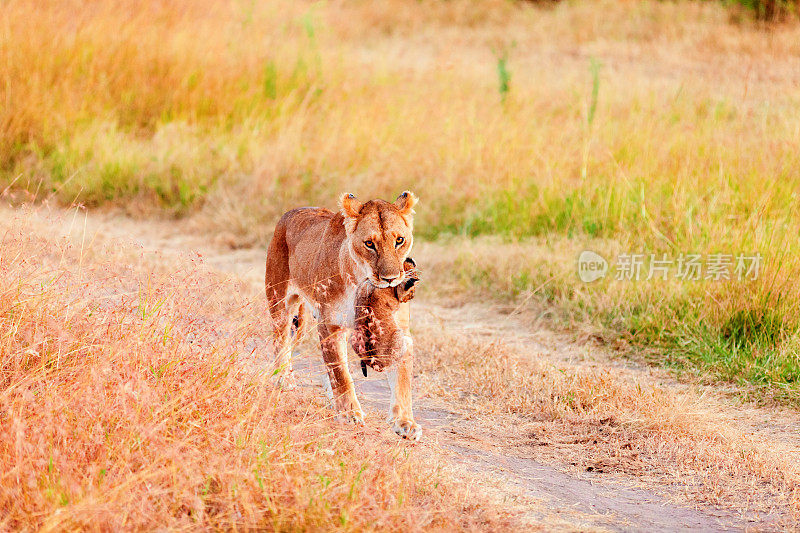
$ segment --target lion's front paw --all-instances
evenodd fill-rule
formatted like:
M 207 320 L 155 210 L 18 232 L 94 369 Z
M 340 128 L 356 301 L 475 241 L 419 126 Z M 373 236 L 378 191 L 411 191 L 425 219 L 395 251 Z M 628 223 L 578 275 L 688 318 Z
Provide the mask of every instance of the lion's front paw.
M 365 426 L 364 415 L 362 411 L 358 411 L 349 414 L 349 422 L 359 426 Z
M 358 410 L 344 413 L 340 412 L 337 417 L 340 421 L 354 424 L 358 426 L 365 426 L 363 411 Z
M 343 421 L 352 423 L 359 426 L 363 426 L 365 424 L 364 419 L 364 414 L 358 401 L 354 396 L 341 395 L 335 403 L 338 414 L 338 418 Z
M 393 418 L 388 421 L 394 432 L 405 439 L 416 441 L 420 440 L 422 433 L 421 427 L 412 420 L 414 419 L 401 419 Z

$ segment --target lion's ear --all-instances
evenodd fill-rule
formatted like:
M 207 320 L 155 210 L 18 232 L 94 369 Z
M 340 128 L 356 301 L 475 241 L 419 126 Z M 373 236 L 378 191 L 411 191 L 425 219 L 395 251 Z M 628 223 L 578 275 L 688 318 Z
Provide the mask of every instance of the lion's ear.
M 352 233 L 355 228 L 357 218 L 359 214 L 363 204 L 357 200 L 353 194 L 349 193 L 344 193 L 340 198 L 339 204 L 340 202 L 341 211 L 345 219 L 345 224 L 348 233 Z
M 359 213 L 362 206 L 362 203 L 358 201 L 354 195 L 350 193 L 344 193 L 340 198 L 339 202 L 342 210 L 343 215 L 347 217 L 353 218 L 357 217 Z
M 400 211 L 401 215 L 405 216 L 409 216 L 414 213 L 413 208 L 418 200 L 416 196 L 410 191 L 405 191 L 401 194 L 400 194 L 394 204 Z

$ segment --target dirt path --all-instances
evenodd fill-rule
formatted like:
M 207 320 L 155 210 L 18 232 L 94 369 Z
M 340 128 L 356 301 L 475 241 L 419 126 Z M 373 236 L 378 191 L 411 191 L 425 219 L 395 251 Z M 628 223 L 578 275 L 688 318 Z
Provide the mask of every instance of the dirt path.
M 476 446 L 465 437 L 475 432 L 476 424 L 446 410 L 432 408 L 423 400 L 416 403 L 415 416 L 426 432 L 425 436 L 451 452 L 452 459 L 476 473 L 487 474 L 500 481 L 512 493 L 518 491 L 545 504 L 531 509 L 531 519 L 549 522 L 556 518 L 580 528 L 588 527 L 622 531 L 633 530 L 664 531 L 729 531 L 742 529 L 732 515 L 723 511 L 714 514 L 672 504 L 653 492 L 624 483 L 604 483 L 595 478 L 583 479 L 529 458 L 523 458 L 497 452 L 495 447 Z M 366 380 L 360 382 L 357 388 L 363 405 L 382 413 L 388 409 L 389 391 L 383 381 Z M 551 514 L 547 514 L 541 509 L 551 509 Z
M 502 429 L 494 426 L 491 418 L 468 413 L 433 396 L 415 398 L 415 414 L 424 429 L 425 446 L 436 446 L 458 467 L 475 476 L 493 480 L 497 490 L 517 501 L 521 496 L 532 502 L 528 514 L 534 522 L 542 521 L 568 529 L 675 531 L 687 530 L 724 531 L 753 529 L 776 530 L 779 516 L 755 516 L 732 509 L 697 504 L 675 495 L 681 492 L 674 487 L 650 486 L 630 477 L 607 475 L 597 472 L 578 471 L 570 464 L 537 460 L 510 447 Z M 610 359 L 589 348 L 568 343 L 555 334 L 526 329 L 524 317 L 503 315 L 489 305 L 471 304 L 454 308 L 420 298 L 414 305 L 415 321 L 436 324 L 450 334 L 500 338 L 529 356 L 571 365 L 610 368 L 619 373 L 666 386 L 679 395 L 688 387 L 674 381 L 664 372 Z M 107 216 L 79 216 L 61 216 L 61 222 L 71 233 L 87 231 L 88 239 L 116 238 L 171 258 L 188 253 L 200 253 L 209 266 L 248 282 L 258 293 L 263 289 L 264 250 L 256 249 L 231 251 L 214 246 L 202 237 L 181 231 L 180 225 L 166 222 L 145 222 Z M 800 421 L 790 413 L 732 405 L 709 388 L 708 401 L 723 413 L 735 418 L 750 432 L 763 434 L 778 441 L 796 444 Z M 358 394 L 369 414 L 369 423 L 379 423 L 388 407 L 389 392 L 384 380 L 373 374 L 370 378 L 356 377 Z M 298 356 L 298 370 L 307 377 L 307 384 L 319 383 L 321 358 L 315 352 Z

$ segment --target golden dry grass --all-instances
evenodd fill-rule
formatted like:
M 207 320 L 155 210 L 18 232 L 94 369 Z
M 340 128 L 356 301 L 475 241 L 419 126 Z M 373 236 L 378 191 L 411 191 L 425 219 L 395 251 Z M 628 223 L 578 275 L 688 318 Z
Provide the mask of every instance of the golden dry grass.
M 328 528 L 343 511 L 360 515 L 341 527 L 407 527 L 393 512 L 421 513 L 414 505 L 423 505 L 422 522 L 411 522 L 412 529 L 432 522 L 444 528 L 458 527 L 520 527 L 491 505 L 475 515 L 477 502 L 449 484 L 450 475 L 437 447 L 411 448 L 406 456 L 393 437 L 372 427 L 363 432 L 337 426 L 314 394 L 276 395 L 265 386 L 268 377 L 252 371 L 269 324 L 262 322 L 261 253 L 220 253 L 197 235 L 181 235 L 178 229 L 114 219 L 100 226 L 90 216 L 88 233 L 76 217 L 72 242 L 30 236 L 53 233 L 52 227 L 29 222 L 20 214 L 2 223 L 3 249 L 29 257 L 29 272 L 42 268 L 64 273 L 50 296 L 71 303 L 71 313 L 51 314 L 46 337 L 23 340 L 30 345 L 45 339 L 55 351 L 81 323 L 83 306 L 117 312 L 137 334 L 120 341 L 111 319 L 91 324 L 93 338 L 77 337 L 88 353 L 113 347 L 153 346 L 158 359 L 177 346 L 190 351 L 166 360 L 166 372 L 158 377 L 161 360 L 135 353 L 110 357 L 125 375 L 97 373 L 98 363 L 60 367 L 31 372 L 34 381 L 47 371 L 49 403 L 41 404 L 34 395 L 26 413 L 41 427 L 45 451 L 29 455 L 28 470 L 50 472 L 50 455 L 61 458 L 60 468 L 71 481 L 71 492 L 49 485 L 22 490 L 23 499 L 44 498 L 42 515 L 56 521 L 47 513 L 65 499 L 69 526 L 102 508 L 106 522 L 114 527 L 134 503 L 111 489 L 93 493 L 95 479 L 85 471 L 99 472 L 113 458 L 118 471 L 149 476 L 142 485 L 121 473 L 114 481 L 159 495 L 160 508 L 148 501 L 148 513 L 160 513 L 155 520 L 129 523 L 134 526 L 198 524 L 224 528 L 234 520 L 211 505 L 231 505 L 232 496 L 202 494 L 209 478 L 237 484 L 262 463 L 247 459 L 269 449 L 269 461 L 280 455 L 289 471 L 268 487 L 270 498 L 285 504 L 275 521 L 255 490 L 240 501 L 253 502 L 239 526 Z M 648 373 L 611 363 L 601 351 L 557 343 L 554 354 L 530 341 L 529 316 L 498 315 L 491 306 L 453 304 L 442 284 L 427 276 L 415 306 L 416 400 L 460 414 L 466 422 L 459 437 L 512 457 L 533 457 L 571 470 L 600 472 L 602 477 L 632 481 L 690 504 L 710 503 L 759 521 L 769 514 L 774 526 L 796 527 L 800 509 L 797 443 L 783 415 L 732 403 L 709 391 L 661 383 Z M 107 441 L 93 448 L 100 463 L 76 472 L 93 432 L 70 418 L 58 419 L 64 410 L 70 414 L 84 409 L 117 426 Z M 341 499 L 362 465 L 366 447 L 371 459 L 362 477 L 369 500 L 372 489 L 404 494 L 403 505 L 386 508 L 357 496 L 342 507 Z M 330 512 L 322 515 L 302 499 L 318 489 L 314 475 L 322 473 L 339 492 L 329 496 Z M 210 273 L 199 260 L 179 252 L 195 248 L 211 263 L 248 274 L 241 282 Z M 259 440 L 253 447 L 230 442 L 241 419 Z M 135 247 L 120 247 L 118 237 L 124 235 L 166 250 L 163 254 L 142 253 Z M 138 429 L 119 428 L 118 406 L 133 408 Z M 429 243 L 416 252 L 435 270 L 442 251 Z M 374 467 L 384 474 L 391 463 L 397 471 L 392 485 L 366 475 Z M 141 454 L 118 456 L 143 433 L 148 436 Z M 200 472 L 195 476 L 173 478 L 185 463 Z M 435 485 L 433 492 L 415 493 L 417 478 Z M 316 343 L 310 338 L 306 347 L 309 357 L 319 358 Z M 102 394 L 111 399 L 113 410 L 92 400 Z M 230 477 L 225 476 L 232 453 L 239 462 Z M 62 440 L 64 427 L 84 441 Z M 73 507 L 74 499 L 88 493 L 94 498 Z M 188 500 L 192 515 L 176 518 Z M 352 469 L 339 471 L 339 461 L 354 461 Z M 32 357 L 16 345 L 8 354 Z M 451 498 L 456 507 L 443 506 L 438 497 Z M 144 414 L 140 395 L 145 392 L 150 395 Z M 184 420 L 182 403 L 189 405 L 193 414 Z M 264 427 L 278 436 L 267 438 L 258 432 Z M 451 306 L 448 310 L 431 305 L 431 299 Z M 87 387 L 87 396 L 81 399 L 79 386 Z M 77 287 L 80 299 L 68 297 Z M 203 358 L 190 356 L 198 348 Z M 180 458 L 171 455 L 179 445 Z M 208 395 L 212 404 L 199 402 Z
M 541 268 L 515 259 L 511 284 L 504 278 L 512 268 L 498 263 L 508 247 L 479 262 L 483 268 L 464 258 L 458 275 L 480 286 L 512 287 L 500 296 L 520 294 L 605 337 L 657 347 L 660 360 L 698 370 L 714 378 L 746 382 L 779 401 L 796 402 L 800 377 L 797 274 L 800 270 L 798 196 L 800 127 L 796 87 L 800 63 L 800 26 L 788 24 L 767 29 L 745 20 L 732 21 L 730 12 L 715 2 L 560 3 L 550 9 L 503 1 L 295 3 L 183 2 L 166 4 L 108 0 L 91 5 L 14 0 L 4 5 L 0 23 L 0 94 L 7 105 L 0 108 L 0 158 L 3 180 L 31 194 L 90 205 L 118 205 L 135 214 L 193 214 L 198 228 L 215 233 L 232 246 L 264 244 L 275 220 L 286 209 L 300 205 L 331 205 L 335 195 L 347 189 L 365 197 L 389 197 L 411 187 L 422 198 L 416 228 L 421 237 L 497 234 L 512 240 L 539 237 L 555 247 L 575 249 L 599 243 L 614 251 L 656 253 L 759 253 L 766 258 L 762 277 L 754 283 L 579 284 L 571 260 Z M 591 60 L 599 62 L 599 100 L 593 114 Z M 498 92 L 500 59 L 511 78 L 507 94 Z
M 260 359 L 265 357 L 264 304 L 242 298 L 243 288 L 210 272 L 197 256 L 172 263 L 130 247 L 51 237 L 55 230 L 21 213 L 3 211 L 0 225 L 0 359 L 0 528 L 16 530 L 198 529 L 337 530 L 505 529 L 516 523 L 489 498 L 482 498 L 469 483 L 454 483 L 452 474 L 433 449 L 406 446 L 388 431 L 343 429 L 314 394 L 275 391 Z
M 478 420 L 485 432 L 475 432 L 475 438 L 512 456 L 528 457 L 610 477 L 618 475 L 654 489 L 671 492 L 691 502 L 703 502 L 732 510 L 743 518 L 775 520 L 770 527 L 796 527 L 800 521 L 800 465 L 797 460 L 798 443 L 788 428 L 774 433 L 763 426 L 764 413 L 747 406 L 733 406 L 706 392 L 659 383 L 649 375 L 619 365 L 580 363 L 587 351 L 571 347 L 559 358 L 544 354 L 536 356 L 536 344 L 521 344 L 517 334 L 495 329 L 494 340 L 458 331 L 458 323 L 441 327 L 418 320 L 415 333 L 420 375 L 418 383 L 422 395 L 436 398 L 467 418 Z M 473 327 L 477 322 L 490 330 L 503 320 L 484 321 L 485 317 L 468 315 L 459 320 Z M 769 422 L 778 428 L 790 419 L 778 417 Z
M 691 364 L 704 378 L 746 381 L 762 395 L 797 405 L 800 374 L 798 208 L 800 27 L 788 24 L 765 31 L 710 2 L 566 3 L 546 9 L 502 1 L 295 3 L 98 1 L 49 3 L 9 0 L 0 11 L 0 186 L 4 199 L 54 198 L 63 204 L 113 205 L 137 215 L 190 215 L 195 228 L 234 246 L 263 245 L 279 213 L 298 205 L 331 205 L 340 191 L 387 198 L 409 187 L 422 198 L 416 226 L 421 237 L 438 241 L 424 254 L 427 286 L 451 295 L 477 294 L 514 299 L 512 305 L 539 309 L 545 321 L 628 347 L 648 345 L 650 356 L 673 365 Z M 487 500 L 476 500 L 472 487 L 457 487 L 434 453 L 409 452 L 378 430 L 342 431 L 318 399 L 303 392 L 278 398 L 246 358 L 265 332 L 258 305 L 217 290 L 216 278 L 197 263 L 164 269 L 128 250 L 98 248 L 33 236 L 42 229 L 18 219 L 0 221 L 0 297 L 2 528 L 64 528 L 499 529 L 515 524 Z M 508 430 L 514 452 L 628 475 L 659 484 L 684 483 L 692 498 L 764 513 L 774 504 L 790 526 L 800 512 L 796 450 L 791 443 L 745 431 L 723 405 L 608 371 L 531 361 L 510 346 L 441 333 L 429 325 L 418 332 L 423 391 L 461 409 L 485 411 L 489 423 Z M 608 252 L 760 252 L 766 259 L 764 277 L 750 284 L 616 283 L 581 284 L 574 276 L 574 258 L 584 247 Z M 752 317 L 751 337 L 741 344 L 724 333 L 741 314 Z M 590 122 L 593 57 L 600 62 L 598 107 Z M 511 75 L 508 94 L 497 92 L 500 57 Z

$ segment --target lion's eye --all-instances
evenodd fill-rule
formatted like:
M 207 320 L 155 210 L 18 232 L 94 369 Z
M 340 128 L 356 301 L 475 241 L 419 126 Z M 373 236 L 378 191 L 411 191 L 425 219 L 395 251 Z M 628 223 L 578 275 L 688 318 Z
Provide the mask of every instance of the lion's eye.
M 369 240 L 368 240 L 364 242 L 365 246 L 370 249 L 375 250 L 375 245 L 373 241 Z
M 404 242 L 404 238 L 402 236 L 398 236 L 396 240 L 396 247 L 397 247 L 401 246 Z

